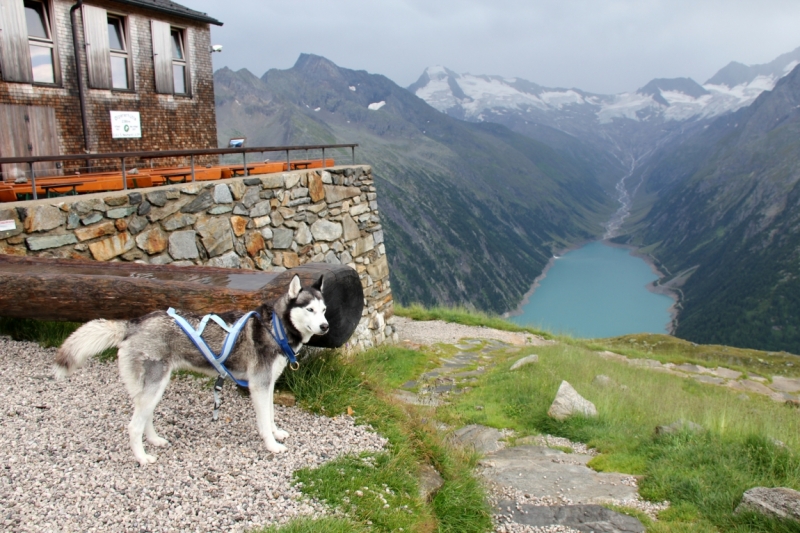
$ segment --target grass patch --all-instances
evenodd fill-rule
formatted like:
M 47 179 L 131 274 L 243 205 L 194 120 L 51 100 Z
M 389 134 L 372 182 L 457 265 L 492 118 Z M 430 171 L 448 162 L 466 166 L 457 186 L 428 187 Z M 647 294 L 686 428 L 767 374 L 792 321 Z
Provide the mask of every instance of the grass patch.
M 81 325 L 81 323 L 67 322 L 42 321 L 31 319 L 0 317 L 0 334 L 7 335 L 13 339 L 19 341 L 27 341 L 36 342 L 45 347 L 57 347 L 61 345 L 65 339 Z
M 784 352 L 772 352 L 716 345 L 705 345 L 697 344 L 667 335 L 657 334 L 637 334 L 605 339 L 586 340 L 575 340 L 571 342 L 595 351 L 609 350 L 632 358 L 651 358 L 664 362 L 697 364 L 712 368 L 718 366 L 769 377 L 776 375 L 791 377 L 800 377 L 800 361 L 797 356 Z
M 795 411 L 756 394 L 745 401 L 734 391 L 601 358 L 578 346 L 558 344 L 550 346 L 531 347 L 511 356 L 498 352 L 498 365 L 479 379 L 479 385 L 470 392 L 455 398 L 451 405 L 440 409 L 443 420 L 455 426 L 472 423 L 516 430 L 519 435 L 547 433 L 587 443 L 602 453 L 590 463 L 595 469 L 643 475 L 639 488 L 642 496 L 653 501 L 668 500 L 679 507 L 649 530 L 656 531 L 798 531 L 798 524 L 771 520 L 751 514 L 734 515 L 733 511 L 745 490 L 755 486 L 782 486 L 800 489 L 800 418 Z M 562 380 L 566 380 L 597 406 L 599 417 L 590 419 L 577 417 L 560 422 L 550 419 L 546 413 Z M 666 425 L 682 419 L 702 425 L 705 431 L 695 434 L 685 432 L 669 437 L 655 436 L 656 425 Z M 539 354 L 539 363 L 512 372 L 508 370 L 514 360 L 531 351 Z M 597 374 L 608 375 L 615 384 L 604 386 L 592 382 Z M 786 446 L 773 445 L 773 438 L 783 442 Z
M 395 314 L 415 320 L 440 320 L 470 326 L 482 326 L 505 331 L 518 332 L 525 332 L 539 335 L 545 338 L 553 338 L 550 334 L 534 328 L 516 325 L 498 316 L 460 307 L 442 307 L 426 308 L 418 304 L 413 304 L 407 307 L 395 303 L 394 310 Z
M 422 421 L 413 408 L 395 403 L 384 389 L 389 384 L 405 381 L 427 364 L 428 356 L 397 348 L 378 348 L 353 355 L 345 362 L 337 351 L 327 351 L 305 364 L 296 372 L 284 372 L 286 386 L 294 393 L 299 404 L 313 412 L 334 416 L 351 411 L 359 423 L 369 424 L 390 441 L 385 453 L 340 458 L 318 468 L 298 470 L 296 478 L 303 493 L 323 500 L 345 512 L 348 519 L 357 524 L 368 525 L 370 531 L 404 531 L 481 532 L 491 529 L 490 512 L 481 486 L 472 473 L 477 458 L 449 448 L 435 429 Z M 419 494 L 418 473 L 422 463 L 431 463 L 446 481 L 430 503 L 422 501 Z
M 364 525 L 356 523 L 351 520 L 343 518 L 330 518 L 314 519 L 304 518 L 295 520 L 288 524 L 283 526 L 272 526 L 265 529 L 257 530 L 263 533 L 366 533 L 370 530 Z

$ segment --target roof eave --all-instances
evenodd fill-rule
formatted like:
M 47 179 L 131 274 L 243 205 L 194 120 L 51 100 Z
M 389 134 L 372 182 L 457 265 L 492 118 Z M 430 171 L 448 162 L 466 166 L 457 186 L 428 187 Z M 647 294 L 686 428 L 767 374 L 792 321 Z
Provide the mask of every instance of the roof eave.
M 141 8 L 152 10 L 178 17 L 219 26 L 223 26 L 223 23 L 214 18 L 204 14 L 192 15 L 194 14 L 174 10 L 150 4 L 146 4 L 133 0 L 112 0 L 121 3 L 131 5 Z

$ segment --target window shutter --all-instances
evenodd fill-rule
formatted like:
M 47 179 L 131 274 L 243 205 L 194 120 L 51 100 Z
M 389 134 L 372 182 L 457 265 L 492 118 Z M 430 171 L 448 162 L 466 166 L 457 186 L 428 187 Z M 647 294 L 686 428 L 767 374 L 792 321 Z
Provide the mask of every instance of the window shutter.
M 20 0 L 0 0 L 0 66 L 4 80 L 10 82 L 17 82 L 32 83 L 33 79 L 27 32 L 27 28 L 24 10 L 24 3 Z
M 174 93 L 172 66 L 172 55 L 171 28 L 169 24 L 164 22 L 153 20 L 151 24 L 155 81 L 155 89 L 157 93 L 170 94 Z
M 89 83 L 89 87 L 100 89 L 111 89 L 111 72 L 109 46 L 108 31 L 107 27 L 108 23 L 107 13 L 105 9 L 84 4 L 83 6 L 84 38 L 86 46 L 86 52 Z
M 58 155 L 60 153 L 58 129 L 54 108 L 43 106 L 27 106 L 26 111 L 29 117 L 28 128 L 32 156 Z M 55 162 L 39 162 L 34 164 L 34 170 L 37 175 L 62 175 L 62 171 L 56 167 Z

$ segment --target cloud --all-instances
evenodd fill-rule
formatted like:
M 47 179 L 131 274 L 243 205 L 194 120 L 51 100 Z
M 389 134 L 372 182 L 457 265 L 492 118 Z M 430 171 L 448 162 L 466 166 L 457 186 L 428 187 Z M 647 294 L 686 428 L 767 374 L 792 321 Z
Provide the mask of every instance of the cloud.
M 215 67 L 246 68 L 259 76 L 270 68 L 290 68 L 302 52 L 323 55 L 341 66 L 383 74 L 404 87 L 415 81 L 426 67 L 438 63 L 458 72 L 521 77 L 546 86 L 576 87 L 593 92 L 610 93 L 636 90 L 655 77 L 691 77 L 702 83 L 733 59 L 746 64 L 764 63 L 800 45 L 796 28 L 800 22 L 800 2 L 781 0 L 607 0 L 491 0 L 384 0 L 376 3 L 363 0 L 238 0 L 224 5 L 217 0 L 184 0 L 180 3 L 224 21 L 223 28 L 212 27 L 212 42 L 225 45 L 225 52 L 213 55 Z

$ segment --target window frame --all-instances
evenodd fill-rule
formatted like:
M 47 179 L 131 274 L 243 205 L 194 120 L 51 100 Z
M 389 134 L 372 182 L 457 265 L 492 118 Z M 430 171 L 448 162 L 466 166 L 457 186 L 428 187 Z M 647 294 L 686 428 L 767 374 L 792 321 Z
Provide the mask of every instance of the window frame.
M 14 83 L 23 83 L 46 87 L 60 87 L 62 82 L 59 53 L 58 36 L 55 20 L 57 16 L 54 0 L 0 0 L 0 72 L 0 79 L 5 82 Z M 53 82 L 35 81 L 31 51 L 31 45 L 49 49 L 51 59 Z M 26 1 L 41 6 L 41 14 L 44 19 L 43 24 L 47 37 L 33 37 L 28 34 Z
M 192 98 L 191 55 L 190 37 L 191 33 L 187 27 L 173 25 L 167 22 L 153 19 L 151 23 L 151 34 L 153 46 L 153 59 L 155 90 L 156 94 L 164 94 L 188 98 Z M 185 92 L 175 93 L 175 66 L 181 66 L 184 72 Z M 175 31 L 179 32 L 181 39 L 183 58 L 176 60 L 173 56 L 173 35 Z
M 112 19 L 118 21 L 122 40 L 123 50 L 113 49 L 110 43 L 110 35 L 109 38 L 108 51 L 109 55 L 110 69 L 109 73 L 110 77 L 111 90 L 119 92 L 135 92 L 135 83 L 133 63 L 133 58 L 129 26 L 129 19 L 127 15 L 108 11 L 106 13 L 109 24 Z M 113 70 L 112 57 L 124 58 L 126 62 L 126 70 L 128 87 L 124 88 L 114 87 Z
M 174 44 L 174 35 L 177 34 L 179 41 L 180 51 L 184 57 L 176 58 L 173 52 L 172 57 L 173 81 L 173 94 L 181 96 L 187 96 L 191 97 L 191 82 L 187 52 L 186 38 L 187 34 L 186 28 L 170 26 L 170 41 Z M 184 92 L 177 92 L 175 85 L 175 66 L 181 67 L 183 71 Z

